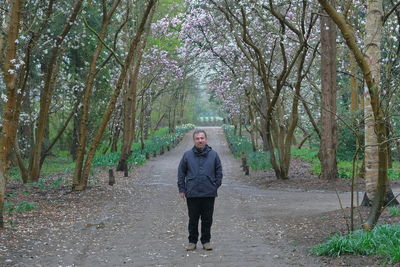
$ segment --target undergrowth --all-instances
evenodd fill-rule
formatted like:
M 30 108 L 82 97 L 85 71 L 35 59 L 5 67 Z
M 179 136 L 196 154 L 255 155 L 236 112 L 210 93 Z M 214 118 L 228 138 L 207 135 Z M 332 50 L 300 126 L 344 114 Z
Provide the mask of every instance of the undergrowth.
M 234 131 L 233 126 L 223 125 L 224 132 L 231 149 L 233 155 L 237 158 L 241 157 L 243 154 L 246 156 L 249 167 L 253 170 L 260 170 L 271 169 L 272 167 L 270 163 L 270 157 L 269 152 L 261 151 L 253 151 L 251 142 L 248 137 L 242 135 L 242 136 L 235 134 Z
M 296 148 L 292 148 L 291 152 L 292 156 L 303 160 L 310 163 L 312 168 L 309 170 L 313 173 L 318 175 L 321 174 L 321 167 L 320 162 L 318 158 L 318 150 L 311 148 L 302 148 L 300 149 Z M 344 178 L 352 178 L 352 170 L 353 168 L 352 161 L 346 161 L 342 160 L 337 162 L 339 177 Z M 393 162 L 393 168 L 388 170 L 388 175 L 389 179 L 394 180 L 400 180 L 400 162 Z M 361 160 L 356 162 L 356 170 L 359 169 L 362 164 Z
M 318 255 L 323 255 L 335 257 L 346 254 L 369 255 L 374 255 L 384 258 L 385 263 L 394 264 L 400 262 L 400 224 L 394 225 L 378 225 L 371 232 L 366 232 L 362 230 L 358 230 L 346 235 L 341 235 L 337 234 L 328 239 L 325 243 L 320 244 L 312 248 L 311 253 Z

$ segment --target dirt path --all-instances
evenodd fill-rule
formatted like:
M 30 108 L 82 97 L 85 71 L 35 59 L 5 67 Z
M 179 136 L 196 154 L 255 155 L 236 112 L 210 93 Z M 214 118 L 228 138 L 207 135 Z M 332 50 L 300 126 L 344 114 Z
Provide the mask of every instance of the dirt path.
M 179 146 L 163 155 L 153 159 L 136 170 L 133 178 L 117 178 L 117 184 L 111 190 L 112 201 L 107 204 L 100 202 L 101 210 L 95 209 L 89 219 L 81 220 L 59 232 L 45 244 L 37 239 L 15 266 L 293 266 L 320 266 L 324 264 L 320 258 L 314 257 L 288 244 L 284 237 L 284 224 L 298 216 L 311 215 L 340 208 L 335 193 L 313 192 L 303 192 L 261 189 L 238 182 L 243 179 L 238 160 L 233 158 L 229 151 L 221 128 L 207 128 L 209 145 L 219 153 L 223 164 L 224 178 L 216 203 L 212 233 L 212 242 L 215 248 L 212 252 L 206 252 L 201 249 L 188 253 L 184 249 L 187 242 L 187 219 L 185 202 L 178 197 L 176 182 L 176 169 L 183 152 L 192 146 L 191 135 L 187 134 Z M 342 197 L 345 206 L 349 206 L 349 194 L 343 193 Z

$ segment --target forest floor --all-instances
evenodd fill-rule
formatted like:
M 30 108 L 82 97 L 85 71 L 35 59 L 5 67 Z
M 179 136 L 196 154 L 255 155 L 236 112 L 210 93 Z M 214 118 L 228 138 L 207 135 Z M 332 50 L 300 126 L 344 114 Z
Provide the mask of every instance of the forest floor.
M 15 181 L 10 183 L 7 193 L 10 201 L 30 201 L 37 205 L 39 209 L 18 213 L 6 214 L 7 226 L 0 234 L 0 266 L 373 266 L 381 264 L 381 259 L 371 257 L 350 255 L 337 258 L 319 257 L 310 254 L 310 248 L 323 241 L 333 233 L 346 233 L 350 201 L 349 180 L 340 179 L 334 183 L 323 182 L 308 171 L 309 166 L 299 160 L 293 159 L 290 178 L 284 181 L 276 180 L 272 171 L 256 171 L 246 177 L 240 169 L 240 159 L 235 159 L 229 151 L 221 128 L 207 128 L 208 144 L 220 154 L 223 167 L 224 179 L 216 202 L 212 232 L 213 251 L 207 252 L 199 248 L 193 252 L 186 252 L 187 236 L 187 214 L 185 201 L 178 197 L 176 182 L 176 169 L 183 152 L 192 146 L 191 134 L 187 134 L 179 145 L 171 151 L 150 160 L 145 164 L 132 170 L 127 178 L 118 173 L 115 186 L 108 186 L 108 170 L 100 171 L 93 175 L 89 189 L 79 193 L 70 191 L 68 186 L 55 189 L 22 186 Z M 399 223 L 399 217 L 392 217 L 385 211 L 380 222 Z M 366 217 L 367 210 L 361 207 L 355 214 Z M 399 191 L 398 185 L 394 184 L 394 191 Z M 340 208 L 338 195 L 344 208 Z M 360 220 L 356 218 L 356 225 L 360 225 Z

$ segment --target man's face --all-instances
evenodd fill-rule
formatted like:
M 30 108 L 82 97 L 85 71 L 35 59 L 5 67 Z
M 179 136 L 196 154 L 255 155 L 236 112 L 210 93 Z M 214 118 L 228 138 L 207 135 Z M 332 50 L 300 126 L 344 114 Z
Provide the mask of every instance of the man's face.
M 194 143 L 196 148 L 201 150 L 205 147 L 207 143 L 207 139 L 204 133 L 201 132 L 194 135 Z

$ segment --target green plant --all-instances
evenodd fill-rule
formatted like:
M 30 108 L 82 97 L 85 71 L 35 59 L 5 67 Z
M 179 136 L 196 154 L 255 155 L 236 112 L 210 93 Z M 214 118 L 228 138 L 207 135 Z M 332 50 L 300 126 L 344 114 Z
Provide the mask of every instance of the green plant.
M 311 163 L 311 167 L 310 171 L 315 174 L 319 174 L 321 173 L 321 169 L 320 162 L 318 156 L 318 150 L 314 148 L 302 148 L 300 149 L 296 148 L 292 148 L 291 151 L 291 155 L 296 158 L 298 158 L 307 162 Z
M 251 169 L 254 170 L 260 170 L 271 169 L 272 167 L 272 165 L 270 163 L 270 156 L 268 152 L 252 152 L 247 155 L 247 157 L 248 163 Z
M 13 211 L 17 212 L 21 212 L 33 210 L 38 208 L 34 203 L 28 202 L 23 202 L 19 204 L 16 204 L 10 201 L 7 201 L 7 199 L 4 203 L 4 211 L 7 211 L 8 215 L 11 215 Z
M 28 202 L 24 202 L 20 203 L 21 204 L 15 206 L 14 209 L 17 212 L 22 212 L 27 211 L 34 210 L 38 208 L 34 203 Z
M 397 168 L 391 168 L 393 169 L 388 169 L 388 175 L 389 179 L 394 180 L 400 180 L 400 170 Z
M 390 215 L 394 217 L 396 216 L 400 216 L 400 209 L 396 206 L 391 206 L 393 207 L 389 207 L 389 211 Z
M 249 139 L 247 137 L 234 134 L 234 131 L 233 126 L 229 125 L 223 125 L 223 129 L 225 133 L 228 143 L 232 144 L 231 150 L 235 157 L 240 157 L 242 153 L 248 154 L 249 153 L 253 152 L 251 143 Z
M 9 176 L 11 180 L 19 180 L 20 178 L 21 177 L 19 168 L 11 168 L 9 171 Z
M 3 210 L 7 212 L 9 216 L 10 214 L 11 216 L 12 211 L 14 210 L 14 206 L 15 204 L 13 202 L 6 200 L 5 199 L 4 204 Z
M 235 157 L 241 157 L 242 154 L 245 154 L 247 159 L 247 163 L 252 170 L 260 170 L 271 169 L 272 167 L 270 163 L 270 157 L 269 152 L 263 152 L 259 151 L 257 152 L 253 152 L 252 145 L 248 137 L 244 136 L 235 135 L 234 132 L 233 126 L 227 125 L 223 125 L 223 129 L 225 133 L 227 140 L 231 144 L 231 148 L 232 152 Z
M 6 196 L 7 198 L 11 198 L 15 196 L 17 194 L 14 192 L 12 193 L 11 193 L 6 194 Z
M 51 189 L 57 189 L 61 188 L 62 184 L 66 183 L 65 182 L 65 179 L 60 177 L 61 178 L 58 178 L 52 181 L 51 185 L 48 187 Z
M 46 186 L 42 178 L 38 178 L 40 179 L 38 181 L 33 183 L 32 185 L 35 186 L 35 185 L 39 187 L 41 190 L 45 190 L 46 188 Z
M 318 255 L 326 255 L 334 257 L 346 254 L 371 255 L 375 255 L 383 257 L 387 263 L 393 264 L 400 262 L 400 224 L 394 225 L 378 225 L 371 232 L 366 232 L 362 230 L 358 230 L 346 235 L 337 234 L 328 239 L 325 243 L 316 246 L 312 248 L 311 253 Z

